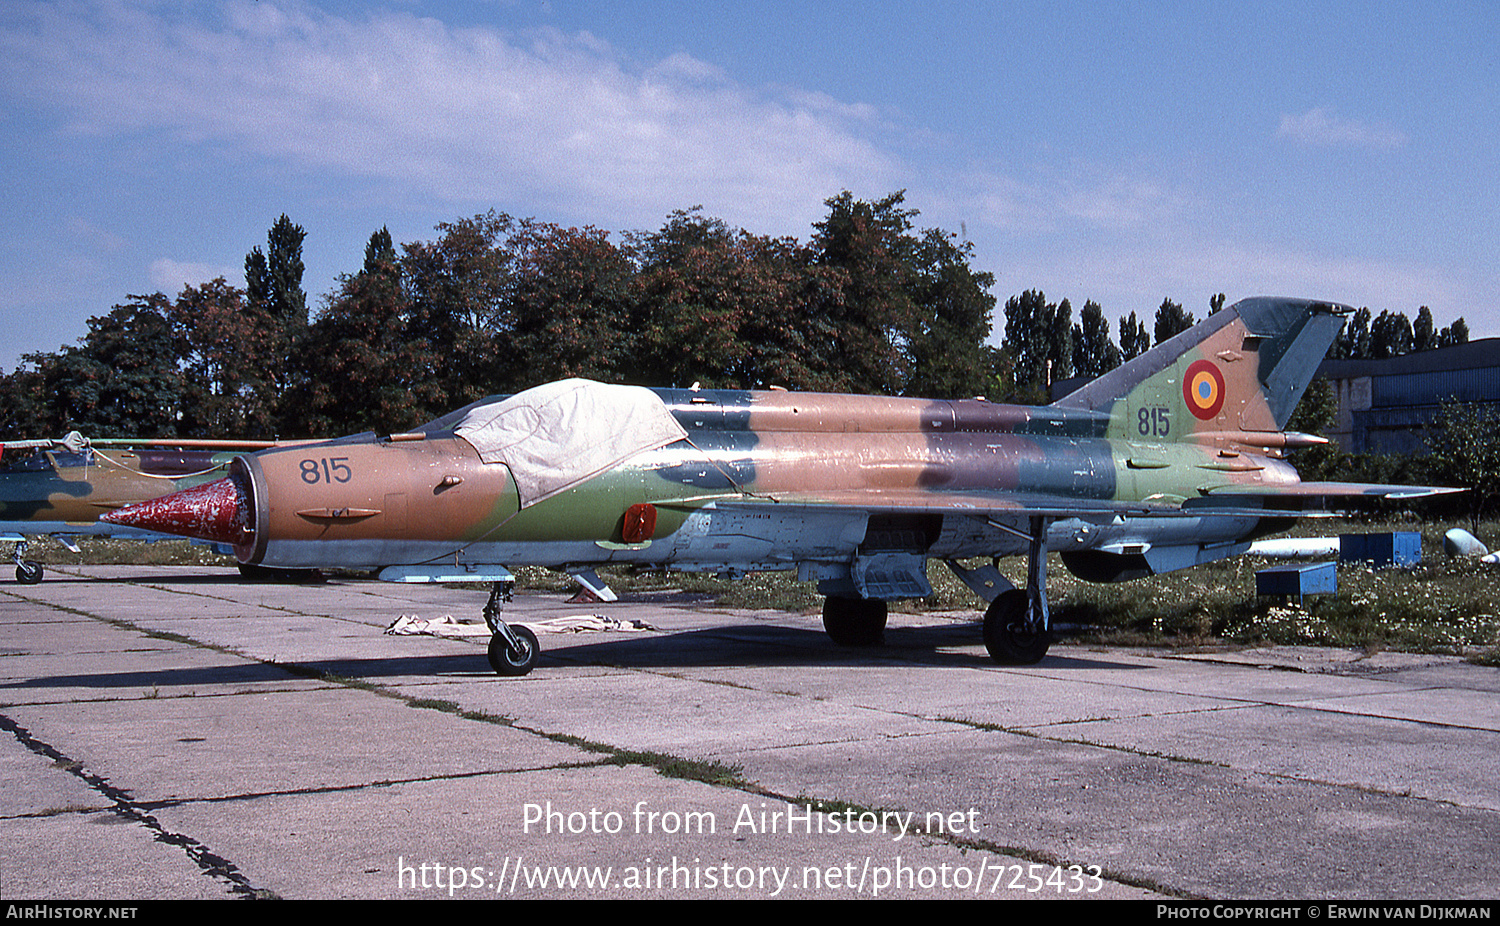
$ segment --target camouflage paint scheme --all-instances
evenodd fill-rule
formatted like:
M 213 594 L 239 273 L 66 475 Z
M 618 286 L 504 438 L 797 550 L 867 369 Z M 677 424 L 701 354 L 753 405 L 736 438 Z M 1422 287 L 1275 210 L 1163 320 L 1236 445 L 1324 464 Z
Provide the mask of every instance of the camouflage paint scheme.
M 245 450 L 271 446 L 269 442 L 202 441 L 200 447 L 166 446 L 162 442 L 117 440 L 88 442 L 76 437 L 65 441 L 29 441 L 0 443 L 0 540 L 16 543 L 17 580 L 29 584 L 41 581 L 41 565 L 22 559 L 29 536 L 51 535 L 72 546 L 70 538 L 80 536 L 112 536 L 161 540 L 169 535 L 99 521 L 101 514 L 224 477 L 232 460 Z
M 592 565 L 622 563 L 731 573 L 794 568 L 828 597 L 824 624 L 839 643 L 878 642 L 888 600 L 929 595 L 925 561 L 943 559 L 989 602 L 985 641 L 999 661 L 1034 662 L 1047 650 L 1045 551 L 1060 551 L 1067 568 L 1090 580 L 1112 581 L 1172 570 L 1233 555 L 1329 496 L 1404 494 L 1399 487 L 1303 484 L 1281 453 L 1322 439 L 1281 432 L 1348 308 L 1303 300 L 1259 298 L 1240 302 L 1051 405 L 1042 407 L 852 395 L 667 389 L 653 390 L 687 437 L 639 453 L 553 496 L 523 507 L 509 467 L 485 461 L 455 427 L 472 405 L 406 435 L 356 437 L 241 457 L 229 479 L 112 516 L 122 522 L 234 543 L 240 561 L 279 567 L 337 566 L 380 570 L 383 578 L 403 580 L 506 579 L 503 563 L 555 566 L 588 578 Z M 1028 555 L 1028 589 L 1013 589 L 992 566 L 966 570 L 958 559 Z M 613 422 L 588 422 L 603 440 Z M 507 630 L 487 611 L 500 641 Z

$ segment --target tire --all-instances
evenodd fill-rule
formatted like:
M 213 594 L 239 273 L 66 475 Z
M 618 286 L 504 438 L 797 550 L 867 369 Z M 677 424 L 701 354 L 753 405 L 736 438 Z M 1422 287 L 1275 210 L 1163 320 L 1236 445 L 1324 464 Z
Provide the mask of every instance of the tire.
M 825 630 L 832 641 L 839 646 L 877 646 L 882 644 L 888 613 L 887 603 L 883 601 L 835 597 L 827 597 L 825 601 L 823 616 Z
M 492 636 L 488 649 L 488 660 L 494 671 L 501 676 L 518 677 L 528 675 L 535 666 L 541 649 L 536 636 L 529 628 L 517 625 L 510 625 L 510 629 L 520 642 L 523 651 L 519 653 L 512 652 L 501 634 L 496 634 Z
M 16 579 L 19 584 L 32 585 L 38 584 L 43 580 L 44 572 L 43 565 L 35 561 L 28 560 L 16 567 Z
M 999 595 L 987 609 L 983 624 L 983 637 L 986 648 L 993 661 L 1003 665 L 1030 665 L 1038 663 L 1046 654 L 1050 646 L 1050 633 L 1046 631 L 1035 631 L 1024 628 L 1027 604 L 1027 593 L 1017 588 Z
M 245 581 L 287 584 L 323 584 L 327 579 L 318 569 L 279 568 L 240 563 L 237 569 Z

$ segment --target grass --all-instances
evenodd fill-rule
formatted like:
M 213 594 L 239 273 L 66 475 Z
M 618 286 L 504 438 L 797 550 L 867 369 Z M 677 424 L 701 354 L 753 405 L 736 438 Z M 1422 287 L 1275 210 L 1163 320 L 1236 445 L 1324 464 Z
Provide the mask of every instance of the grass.
M 1059 570 L 1050 574 L 1054 622 L 1086 626 L 1082 639 L 1104 643 L 1188 647 L 1267 644 L 1332 646 L 1359 649 L 1480 655 L 1500 644 L 1500 566 L 1449 558 L 1442 552 L 1442 535 L 1448 526 L 1385 522 L 1377 524 L 1324 521 L 1298 529 L 1303 536 L 1388 530 L 1421 530 L 1424 559 L 1413 567 L 1379 569 L 1347 564 L 1339 566 L 1337 595 L 1308 596 L 1303 603 L 1254 596 L 1254 571 L 1283 561 L 1241 557 L 1128 583 L 1101 586 L 1084 583 Z M 1500 536 L 1500 525 L 1490 525 L 1480 536 Z
M 110 564 L 133 565 L 207 565 L 235 566 L 234 557 L 216 554 L 210 546 L 185 540 L 166 540 L 150 543 L 134 540 L 99 537 L 83 537 L 76 540 L 80 553 L 75 554 L 52 537 L 33 537 L 23 558 L 49 565 L 106 565 Z
M 1463 654 L 1486 665 L 1500 665 L 1500 566 L 1448 558 L 1442 551 L 1442 534 L 1453 525 L 1396 520 L 1368 522 L 1319 519 L 1300 523 L 1293 535 L 1332 536 L 1340 533 L 1420 530 L 1424 560 L 1415 567 L 1377 570 L 1341 564 L 1336 595 L 1308 597 L 1303 605 L 1254 596 L 1254 571 L 1282 561 L 1240 557 L 1160 576 L 1109 585 L 1086 583 L 1069 574 L 1055 555 L 1049 559 L 1049 586 L 1054 624 L 1074 627 L 1073 639 L 1084 643 L 1198 648 L 1270 644 L 1332 646 L 1361 649 Z M 814 582 L 797 582 L 792 572 L 755 573 L 735 581 L 711 575 L 608 567 L 598 572 L 618 592 L 636 594 L 669 591 L 699 595 L 721 607 L 813 613 L 822 607 Z M 186 541 L 141 542 L 85 538 L 77 555 L 48 538 L 33 541 L 26 557 L 50 564 L 233 565 L 233 559 Z M 984 603 L 943 566 L 933 562 L 928 573 L 935 593 L 927 600 L 892 602 L 894 611 L 982 611 Z M 515 569 L 522 590 L 564 592 L 576 588 L 569 575 L 537 567 Z M 1002 571 L 1017 585 L 1024 579 L 1024 562 L 1014 557 L 1001 563 Z M 1500 545 L 1500 521 L 1482 525 L 1478 535 Z

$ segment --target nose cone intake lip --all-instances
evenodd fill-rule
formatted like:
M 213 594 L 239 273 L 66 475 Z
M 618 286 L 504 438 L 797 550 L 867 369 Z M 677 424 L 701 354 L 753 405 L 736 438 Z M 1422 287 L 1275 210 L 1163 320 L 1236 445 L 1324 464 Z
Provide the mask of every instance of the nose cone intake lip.
M 101 520 L 113 524 L 230 545 L 242 544 L 251 530 L 251 515 L 245 492 L 239 480 L 233 477 L 225 477 L 218 480 L 126 507 L 102 516 Z

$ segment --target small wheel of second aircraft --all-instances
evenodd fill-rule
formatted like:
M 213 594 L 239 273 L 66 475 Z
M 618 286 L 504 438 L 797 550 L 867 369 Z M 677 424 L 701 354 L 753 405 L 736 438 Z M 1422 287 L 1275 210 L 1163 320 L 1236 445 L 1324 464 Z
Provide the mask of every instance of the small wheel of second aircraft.
M 527 675 L 534 667 L 539 656 L 540 648 L 536 635 L 529 628 L 511 624 L 509 628 L 521 644 L 521 652 L 512 651 L 502 634 L 493 634 L 488 647 L 488 661 L 496 673 L 503 676 L 516 677 Z
M 983 637 L 987 651 L 997 663 L 1011 665 L 1028 665 L 1037 663 L 1045 656 L 1050 645 L 1050 636 L 1047 631 L 1030 629 L 1025 626 L 1027 603 L 1027 593 L 1017 588 L 999 595 L 987 609 L 983 624 Z
M 874 646 L 882 643 L 888 614 L 886 601 L 836 597 L 827 597 L 825 601 L 823 616 L 825 630 L 833 642 L 841 646 Z
M 27 585 L 38 584 L 42 581 L 44 574 L 43 565 L 35 561 L 27 560 L 22 563 L 18 564 L 16 570 L 16 579 L 18 583 Z

